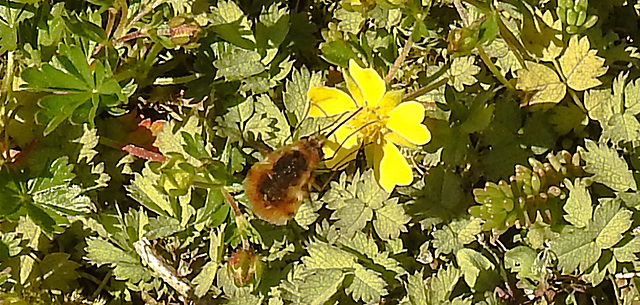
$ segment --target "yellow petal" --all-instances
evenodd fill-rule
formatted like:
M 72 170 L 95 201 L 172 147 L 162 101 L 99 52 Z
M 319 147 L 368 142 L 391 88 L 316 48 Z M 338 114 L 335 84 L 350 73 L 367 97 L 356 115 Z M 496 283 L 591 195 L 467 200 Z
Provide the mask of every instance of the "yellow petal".
M 421 122 L 424 120 L 425 110 L 421 104 L 416 102 L 406 102 L 400 104 L 389 113 L 389 118 L 386 124 L 388 128 L 402 136 L 411 143 L 418 145 L 423 145 L 429 142 L 431 138 L 430 130 Z
M 363 69 L 352 59 L 349 63 L 349 73 L 355 82 L 361 93 L 366 105 L 377 105 L 384 95 L 386 91 L 386 84 L 374 69 L 369 68 Z M 355 96 L 351 90 L 350 92 Z
M 384 141 L 382 147 L 378 147 L 374 152 L 374 169 L 378 177 L 378 182 L 386 192 L 392 192 L 396 185 L 408 185 L 412 183 L 413 177 L 411 168 L 406 160 L 395 145 L 388 141 Z
M 357 106 L 351 97 L 344 92 L 335 88 L 323 87 L 314 87 L 309 89 L 308 96 L 311 101 L 311 106 L 309 112 L 309 116 L 316 117 L 329 116 L 346 112 L 357 108 Z
M 359 87 L 358 86 L 353 78 L 347 73 L 346 73 L 344 74 L 343 74 L 347 87 L 348 90 L 354 100 L 358 106 L 363 106 L 364 104 L 364 99 Z
M 386 115 L 394 109 L 401 101 L 404 94 L 403 90 L 393 90 L 395 91 L 390 91 L 386 93 L 377 105 L 372 105 L 379 107 L 377 111 L 379 115 Z

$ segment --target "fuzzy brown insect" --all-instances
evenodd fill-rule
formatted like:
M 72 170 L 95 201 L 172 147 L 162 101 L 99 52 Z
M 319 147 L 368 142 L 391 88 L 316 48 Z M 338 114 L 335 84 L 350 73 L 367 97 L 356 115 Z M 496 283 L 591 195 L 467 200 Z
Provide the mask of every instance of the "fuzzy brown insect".
M 308 187 L 312 174 L 318 163 L 323 158 L 322 147 L 325 138 L 334 132 L 337 128 L 325 136 L 319 135 L 304 139 L 278 149 L 268 154 L 265 159 L 253 165 L 244 181 L 245 193 L 249 201 L 252 211 L 260 218 L 275 225 L 284 225 L 296 211 L 304 198 L 308 195 Z M 357 110 L 339 124 L 344 124 L 360 111 Z

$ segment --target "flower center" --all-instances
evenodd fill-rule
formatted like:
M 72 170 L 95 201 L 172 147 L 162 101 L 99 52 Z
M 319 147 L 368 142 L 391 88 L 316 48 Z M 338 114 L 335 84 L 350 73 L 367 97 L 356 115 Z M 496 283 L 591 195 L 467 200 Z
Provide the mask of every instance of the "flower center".
M 373 141 L 378 135 L 385 127 L 388 116 L 381 113 L 379 106 L 374 107 L 364 106 L 360 113 L 351 120 L 350 125 L 351 125 L 358 129 L 361 134 L 366 138 L 365 142 Z

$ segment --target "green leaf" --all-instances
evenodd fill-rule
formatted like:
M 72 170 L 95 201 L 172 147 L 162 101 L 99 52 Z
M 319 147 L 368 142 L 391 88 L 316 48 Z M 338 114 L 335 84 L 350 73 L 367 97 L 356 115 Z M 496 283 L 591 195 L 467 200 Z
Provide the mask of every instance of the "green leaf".
M 67 253 L 56 253 L 51 253 L 46 255 L 38 265 L 39 270 L 43 277 L 42 282 L 42 289 L 51 289 L 60 290 L 67 293 L 71 292 L 77 285 L 77 280 L 81 275 L 76 271 L 81 265 L 69 259 L 71 255 Z
M 228 1 L 224 0 L 218 2 L 216 6 L 211 9 L 210 21 L 213 27 L 213 31 L 223 39 L 241 48 L 252 49 L 255 47 L 255 40 L 251 29 L 252 25 L 248 20 L 244 13 L 234 1 Z
M 537 255 L 536 251 L 528 247 L 524 246 L 518 246 L 512 249 L 511 249 L 505 253 L 504 259 L 505 267 L 513 272 L 517 273 L 516 277 L 519 279 L 527 279 L 538 280 L 538 274 L 534 271 L 535 267 L 534 263 Z
M 159 176 L 151 172 L 151 170 L 145 167 L 142 171 L 142 175 L 135 173 L 131 185 L 124 186 L 129 196 L 150 210 L 161 215 L 176 216 L 173 207 L 170 202 L 168 196 L 160 192 L 155 186 L 158 180 Z
M 59 54 L 56 58 L 60 65 L 54 66 L 46 63 L 40 68 L 29 68 L 23 71 L 22 77 L 26 83 L 25 87 L 33 90 L 53 93 L 42 98 L 39 102 L 41 109 L 37 114 L 37 122 L 46 124 L 44 131 L 45 135 L 49 134 L 60 124 L 67 119 L 74 123 L 88 123 L 89 127 L 93 127 L 95 117 L 100 106 L 115 107 L 126 101 L 121 89 L 116 80 L 111 77 L 112 73 L 111 69 L 100 61 L 93 62 L 93 68 L 90 67 L 82 46 L 61 44 L 59 48 Z
M 399 238 L 401 232 L 407 232 L 406 224 L 412 219 L 406 214 L 402 205 L 398 204 L 398 198 L 393 198 L 385 201 L 383 206 L 375 211 L 375 218 L 373 221 L 373 225 L 378 236 L 383 240 Z
M 344 274 L 342 271 L 334 269 L 328 269 L 326 270 L 318 270 L 305 278 L 304 282 L 300 284 L 299 289 L 302 303 L 312 305 L 320 305 L 325 303 L 333 295 L 337 292 L 337 289 L 344 279 Z
M 622 114 L 618 113 L 612 115 L 609 119 L 606 125 L 603 126 L 604 130 L 602 135 L 603 137 L 611 139 L 613 143 L 617 143 L 622 142 L 624 143 L 634 141 L 640 139 L 640 123 L 633 114 L 626 112 Z
M 369 207 L 375 210 L 379 209 L 384 206 L 384 201 L 388 198 L 390 194 L 385 191 L 376 180 L 375 175 L 373 170 L 369 169 L 362 174 L 361 178 L 356 185 L 356 197 L 363 202 Z
M 252 294 L 250 290 L 246 289 L 240 289 L 236 290 L 225 304 L 240 305 L 258 305 L 262 304 L 263 297 Z
M 273 48 L 277 49 L 284 40 L 288 33 L 290 24 L 289 21 L 290 12 L 285 8 L 280 8 L 275 2 L 267 10 L 263 10 L 259 17 L 259 21 L 256 25 L 256 39 L 259 45 L 265 48 Z
M 636 115 L 640 113 L 640 78 L 632 82 L 631 81 L 625 86 L 624 91 L 624 104 L 626 111 L 632 114 L 632 115 Z
M 417 271 L 413 274 L 408 275 L 407 283 L 405 285 L 406 291 L 407 289 L 407 294 L 412 305 L 428 304 L 427 301 L 427 292 L 424 285 L 422 271 Z
M 525 69 L 519 70 L 517 74 L 517 80 L 516 89 L 525 91 L 530 95 L 527 100 L 520 104 L 533 105 L 541 103 L 557 103 L 561 101 L 566 94 L 566 86 L 560 79 L 556 72 L 552 69 L 542 64 L 526 61 L 525 64 Z
M 87 251 L 87 260 L 99 266 L 102 265 L 108 265 L 114 268 L 114 274 L 116 279 L 121 280 L 129 280 L 134 283 L 141 281 L 145 281 L 150 279 L 151 275 L 147 268 L 143 267 L 140 262 L 139 259 L 117 247 L 105 240 L 97 238 L 90 238 L 86 240 L 88 246 L 84 249 Z
M 349 239 L 355 232 L 360 230 L 365 227 L 367 223 L 372 219 L 373 215 L 372 209 L 364 204 L 363 202 L 358 199 L 347 200 L 346 205 L 341 207 L 332 214 L 331 219 L 337 219 L 335 226 L 340 230 L 340 234 Z
M 584 272 L 594 264 L 600 257 L 602 250 L 608 250 L 616 244 L 622 239 L 622 234 L 628 230 L 631 224 L 631 212 L 625 209 L 620 209 L 619 202 L 613 199 L 602 200 L 600 205 L 595 208 L 592 222 L 591 220 L 586 228 L 577 228 L 570 226 L 564 228 L 559 238 L 551 241 L 550 247 L 558 257 L 558 267 L 564 272 L 568 273 L 572 272 L 579 267 L 580 272 Z
M 464 86 L 471 86 L 477 82 L 475 75 L 479 73 L 481 69 L 474 64 L 476 58 L 472 56 L 468 56 L 466 57 L 458 57 L 453 60 L 449 69 L 447 72 L 449 79 L 449 84 L 453 86 L 456 90 L 460 92 L 464 91 Z
M 581 228 L 586 226 L 591 218 L 592 214 L 591 197 L 588 190 L 587 191 L 585 181 L 578 178 L 576 178 L 573 184 L 567 179 L 563 180 L 565 185 L 569 191 L 569 197 L 563 207 L 563 210 L 568 213 L 563 218 L 576 227 Z
M 303 257 L 302 261 L 305 265 L 307 269 L 335 269 L 350 268 L 354 267 L 356 258 L 355 256 L 334 246 L 318 241 L 309 242 L 307 249 L 309 256 Z
M 599 285 L 603 280 L 607 274 L 615 274 L 617 264 L 610 251 L 605 251 L 598 261 L 599 262 L 595 263 L 591 269 L 591 271 L 583 275 L 583 277 L 587 283 L 590 283 L 595 286 Z
M 619 242 L 622 238 L 622 234 L 628 230 L 632 223 L 632 212 L 625 209 L 620 209 L 619 202 L 612 199 L 602 200 L 603 201 L 600 206 L 597 207 L 594 213 L 594 220 L 590 227 L 593 231 L 597 229 L 598 233 L 595 239 L 595 244 L 601 248 L 599 249 L 607 249 L 611 248 Z
M 355 59 L 358 55 L 353 48 L 349 43 L 342 40 L 337 40 L 326 43 L 322 43 L 320 46 L 320 50 L 322 51 L 323 57 L 327 62 L 334 64 L 338 66 L 347 67 L 350 59 Z
M 317 72 L 312 73 L 304 66 L 298 70 L 294 70 L 291 75 L 291 78 L 286 81 L 286 88 L 283 97 L 283 102 L 287 112 L 294 116 L 296 125 L 301 123 L 307 114 L 309 103 L 307 95 L 309 88 L 321 86 L 322 84 L 321 77 L 321 73 Z
M 380 252 L 376 243 L 373 237 L 365 235 L 362 231 L 357 231 L 351 239 L 349 240 L 342 241 L 343 246 L 351 249 L 363 254 L 368 258 L 372 260 L 374 264 L 380 265 L 385 269 L 402 276 L 406 271 L 397 260 L 389 257 L 389 251 Z
M 385 288 L 387 285 L 385 281 L 380 277 L 378 273 L 367 269 L 358 264 L 357 264 L 355 269 L 353 281 L 349 286 L 345 288 L 345 292 L 352 295 L 353 300 L 357 302 L 361 300 L 366 303 L 376 303 L 380 301 L 381 297 L 386 295 L 389 293 Z
M 177 153 L 183 156 L 188 162 L 190 164 L 196 167 L 201 166 L 202 162 L 190 155 L 184 150 L 187 145 L 183 136 L 183 132 L 190 135 L 202 134 L 202 128 L 199 124 L 199 120 L 198 116 L 192 115 L 187 120 L 181 127 L 177 128 L 175 121 L 171 120 L 165 123 L 164 124 L 161 131 L 157 135 L 154 144 L 163 155 L 168 155 L 171 153 Z
M 213 62 L 213 64 L 218 70 L 216 76 L 217 79 L 223 77 L 228 81 L 234 81 L 244 79 L 263 72 L 266 68 L 262 62 L 260 54 L 254 51 L 238 48 L 232 45 L 231 48 L 221 54 L 219 59 Z
M 587 35 L 581 38 L 577 35 L 572 36 L 564 53 L 559 59 L 559 63 L 563 73 L 567 81 L 567 85 L 571 88 L 578 91 L 583 91 L 597 86 L 602 83 L 596 78 L 606 73 L 609 67 L 603 67 L 605 59 L 597 56 L 597 50 L 590 50 L 590 44 Z
M 452 220 L 449 224 L 445 225 L 439 230 L 435 230 L 432 234 L 434 238 L 433 245 L 436 249 L 436 256 L 440 253 L 448 254 L 463 248 L 466 245 L 476 240 L 475 236 L 482 231 L 481 219 L 477 218 L 468 219 Z
M 98 130 L 95 128 L 90 129 L 86 123 L 83 127 L 83 135 L 79 138 L 73 140 L 74 143 L 78 143 L 82 146 L 79 154 L 77 158 L 77 162 L 82 162 L 83 159 L 87 159 L 84 161 L 89 164 L 98 153 L 94 148 L 98 145 L 99 141 Z
M 625 191 L 629 189 L 637 190 L 636 183 L 631 172 L 628 168 L 627 164 L 618 154 L 614 149 L 610 148 L 603 144 L 598 145 L 591 140 L 585 138 L 585 147 L 587 151 L 581 151 L 581 156 L 586 162 L 585 171 L 594 175 L 593 180 L 609 187 L 616 191 Z
M 244 128 L 246 131 L 255 135 L 256 139 L 260 138 L 263 141 L 274 148 L 282 146 L 286 139 L 290 139 L 291 133 L 290 126 L 286 118 L 282 112 L 269 97 L 268 95 L 259 95 L 253 102 L 255 109 L 254 115 L 248 120 Z
M 437 273 L 431 279 L 428 286 L 427 291 L 429 303 L 426 304 L 431 304 L 445 300 L 449 299 L 462 274 L 461 270 L 456 268 L 450 263 L 449 264 L 438 269 Z
M 479 276 L 480 272 L 491 269 L 495 269 L 495 265 L 493 263 L 480 253 L 474 250 L 468 248 L 464 248 L 456 251 L 456 259 L 459 266 L 464 276 L 465 281 L 469 287 L 474 287 Z
M 611 116 L 615 113 L 619 113 L 619 106 L 614 105 L 614 98 L 609 89 L 601 90 L 596 90 L 592 89 L 584 93 L 584 102 L 585 106 L 588 111 L 588 114 L 591 119 L 600 121 L 602 125 L 606 124 Z M 614 108 L 616 110 L 614 113 Z
M 631 262 L 639 260 L 635 253 L 640 252 L 640 237 L 636 236 L 624 244 L 618 247 L 613 248 L 613 254 L 618 262 Z

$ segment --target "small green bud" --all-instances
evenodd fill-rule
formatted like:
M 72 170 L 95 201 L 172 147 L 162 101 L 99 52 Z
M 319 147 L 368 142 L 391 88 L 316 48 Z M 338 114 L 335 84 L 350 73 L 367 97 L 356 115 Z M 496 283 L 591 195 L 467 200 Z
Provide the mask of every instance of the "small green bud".
M 573 5 L 573 10 L 577 12 L 584 11 L 585 11 L 585 13 L 588 8 L 588 0 L 576 0 L 574 6 Z
M 572 10 L 568 10 L 566 14 L 567 19 L 566 17 L 567 23 L 569 25 L 576 25 L 578 14 L 576 11 Z
M 596 15 L 590 15 L 586 21 L 585 21 L 583 25 L 584 29 L 586 29 L 590 28 L 595 25 L 598 20 L 598 16 Z
M 586 11 L 580 11 L 578 14 L 577 20 L 576 22 L 576 26 L 581 26 L 585 23 L 587 15 Z
M 575 34 L 579 32 L 579 28 L 573 25 L 570 25 L 566 27 L 566 32 L 569 34 Z

